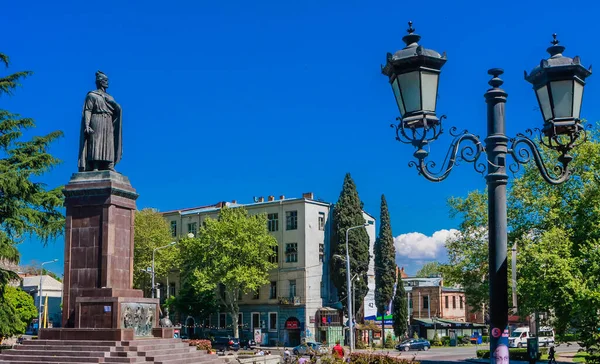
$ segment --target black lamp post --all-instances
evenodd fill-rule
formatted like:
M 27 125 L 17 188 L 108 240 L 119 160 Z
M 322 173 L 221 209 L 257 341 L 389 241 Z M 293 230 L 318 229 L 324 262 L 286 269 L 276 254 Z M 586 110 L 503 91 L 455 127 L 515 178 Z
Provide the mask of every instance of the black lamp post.
M 490 88 L 484 95 L 487 105 L 488 136 L 483 140 L 467 131 L 457 133 L 455 126 L 449 130 L 454 139 L 450 146 L 446 159 L 438 172 L 431 172 L 436 163 L 425 160 L 429 153 L 424 148 L 442 134 L 442 116 L 438 118 L 436 114 L 437 87 L 440 71 L 446 60 L 446 55 L 424 48 L 416 43 L 421 39 L 409 21 L 408 35 L 402 37 L 407 46 L 393 54 L 388 53 L 386 65 L 382 67 L 382 73 L 388 76 L 400 112 L 399 123 L 394 126 L 397 140 L 415 146 L 414 161 L 409 162 L 409 166 L 416 168 L 419 174 L 431 181 L 438 182 L 447 178 L 457 161 L 462 160 L 473 163 L 476 171 L 485 175 L 488 189 L 489 278 L 490 288 L 491 362 L 495 363 L 497 355 L 496 348 L 502 344 L 508 346 L 507 330 L 508 322 L 507 235 L 507 208 L 506 187 L 508 180 L 506 169 L 507 153 L 512 156 L 515 163 L 508 168 L 514 173 L 518 171 L 521 164 L 528 163 L 532 157 L 543 178 L 550 184 L 560 184 L 570 177 L 569 163 L 573 159 L 568 153 L 578 144 L 585 140 L 586 134 L 579 118 L 585 80 L 591 73 L 591 69 L 585 69 L 577 56 L 573 59 L 561 55 L 565 48 L 558 45 L 556 34 L 548 51 L 551 57 L 541 62 L 525 79 L 533 84 L 544 121 L 542 129 L 533 129 L 539 133 L 540 143 L 559 153 L 557 165 L 550 170 L 546 166 L 537 145 L 532 139 L 534 131 L 527 130 L 527 135 L 519 134 L 510 140 L 505 133 L 505 106 L 507 94 L 500 86 L 504 83 L 499 77 L 504 71 L 497 68 L 488 71 L 492 78 L 489 82 Z M 487 155 L 486 161 L 479 160 L 483 155 Z

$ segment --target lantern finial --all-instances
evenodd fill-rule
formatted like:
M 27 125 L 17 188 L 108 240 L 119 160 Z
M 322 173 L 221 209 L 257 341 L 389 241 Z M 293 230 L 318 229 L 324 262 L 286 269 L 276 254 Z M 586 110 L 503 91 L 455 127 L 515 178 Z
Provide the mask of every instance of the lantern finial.
M 547 51 L 551 56 L 552 58 L 561 56 L 565 49 L 565 47 L 558 44 L 560 43 L 557 37 L 557 33 L 555 33 L 551 36 L 553 36 L 553 40 L 551 41 L 552 47 L 551 45 L 548 49 L 547 47 Z
M 421 39 L 420 35 L 413 33 L 416 31 L 415 30 L 412 25 L 413 25 L 413 21 L 408 21 L 409 29 L 407 29 L 408 34 L 406 35 L 402 38 L 403 40 L 406 44 L 406 48 L 410 48 L 418 46 L 417 42 Z

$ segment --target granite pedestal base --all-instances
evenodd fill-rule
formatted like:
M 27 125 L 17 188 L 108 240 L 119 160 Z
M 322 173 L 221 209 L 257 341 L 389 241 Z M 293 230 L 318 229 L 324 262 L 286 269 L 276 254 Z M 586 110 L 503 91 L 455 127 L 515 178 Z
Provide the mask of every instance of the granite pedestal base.
M 132 329 L 134 337 L 141 336 L 151 337 L 153 328 L 158 326 L 158 316 L 159 308 L 157 299 L 143 298 L 143 291 L 132 289 L 133 275 L 134 227 L 135 200 L 139 197 L 126 176 L 111 171 L 75 173 L 64 189 L 66 213 L 65 244 L 65 272 L 63 306 L 63 328 L 87 329 L 81 332 L 83 336 L 90 335 L 94 337 L 106 335 L 117 340 L 131 340 L 128 329 Z M 52 332 L 48 331 L 43 335 L 77 335 L 76 331 Z M 93 331 L 101 328 L 105 331 Z

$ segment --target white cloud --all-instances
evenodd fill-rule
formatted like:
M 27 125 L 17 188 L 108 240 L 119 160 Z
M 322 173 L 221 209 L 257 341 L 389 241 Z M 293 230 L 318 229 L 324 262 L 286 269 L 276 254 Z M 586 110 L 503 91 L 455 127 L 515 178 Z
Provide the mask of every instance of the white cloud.
M 400 235 L 394 238 L 394 243 L 396 251 L 396 260 L 406 261 L 406 259 L 419 261 L 428 260 L 439 260 L 444 261 L 446 258 L 446 254 L 445 243 L 448 238 L 459 231 L 452 229 L 449 230 L 443 229 L 438 231 L 434 232 L 432 236 L 428 236 L 418 232 L 414 232 Z

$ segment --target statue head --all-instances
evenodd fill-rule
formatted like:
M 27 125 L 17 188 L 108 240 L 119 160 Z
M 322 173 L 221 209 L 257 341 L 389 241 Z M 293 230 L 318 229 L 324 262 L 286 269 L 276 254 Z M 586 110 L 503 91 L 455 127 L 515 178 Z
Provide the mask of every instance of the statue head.
M 97 88 L 107 89 L 109 85 L 108 78 L 102 71 L 97 71 L 96 74 L 96 84 Z

